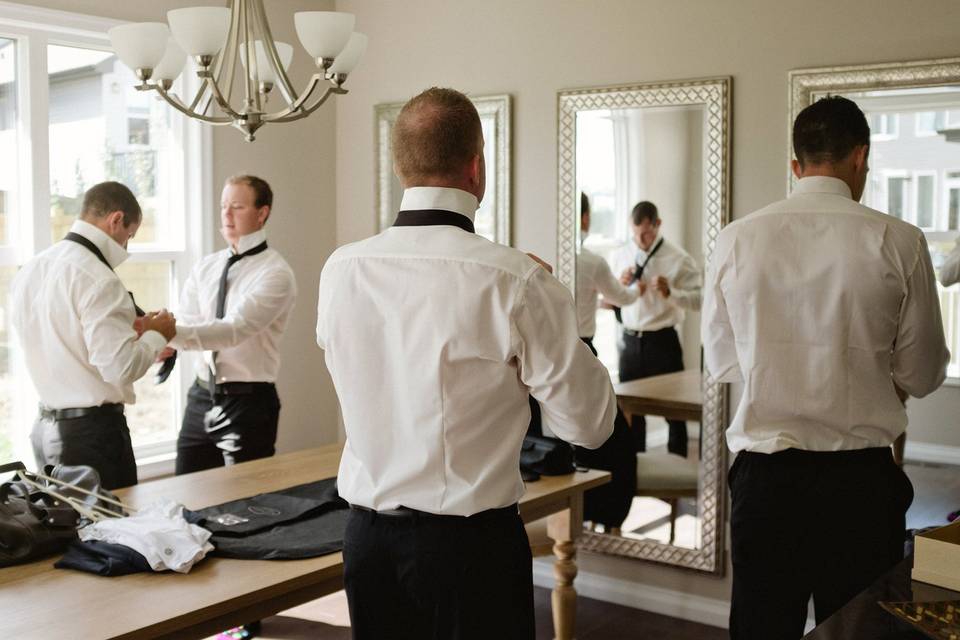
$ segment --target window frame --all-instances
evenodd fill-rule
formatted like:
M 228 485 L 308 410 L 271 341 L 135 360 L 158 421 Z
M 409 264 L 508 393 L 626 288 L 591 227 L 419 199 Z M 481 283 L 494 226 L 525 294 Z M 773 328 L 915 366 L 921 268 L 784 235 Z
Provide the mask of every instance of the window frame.
M 0 247 L 0 266 L 19 266 L 52 244 L 50 222 L 49 108 L 49 78 L 47 70 L 47 45 L 59 45 L 111 51 L 107 30 L 124 22 L 117 20 L 0 1 L 0 36 L 16 41 L 17 135 L 18 165 L 16 209 L 9 226 L 11 244 Z M 184 213 L 175 219 L 172 235 L 179 240 L 173 245 L 131 245 L 129 263 L 170 262 L 172 267 L 170 298 L 171 307 L 176 307 L 180 289 L 199 258 L 213 251 L 213 237 L 204 212 L 213 200 L 212 177 L 212 131 L 198 121 L 184 118 L 180 124 L 182 149 L 182 197 L 173 208 L 179 208 Z M 172 440 L 134 447 L 141 478 L 171 472 L 176 440 L 176 428 Z M 37 410 L 17 402 L 16 420 L 20 427 L 14 427 L 12 435 L 19 440 L 27 433 Z M 180 374 L 173 415 L 182 416 L 187 389 L 193 381 Z M 20 381 L 18 391 L 26 391 L 32 399 L 35 394 L 23 368 L 22 356 L 13 361 L 15 378 Z M 186 72 L 183 77 L 188 90 L 197 86 L 197 79 Z M 19 453 L 29 448 L 20 446 Z
M 908 197 L 912 210 L 913 223 L 925 233 L 936 232 L 939 228 L 939 210 L 938 203 L 940 201 L 938 187 L 939 178 L 937 170 L 917 170 L 912 172 L 910 179 L 911 190 Z M 932 208 L 931 217 L 931 222 L 932 226 L 926 227 L 919 226 L 920 187 L 920 177 L 931 177 L 933 181 L 931 204 Z

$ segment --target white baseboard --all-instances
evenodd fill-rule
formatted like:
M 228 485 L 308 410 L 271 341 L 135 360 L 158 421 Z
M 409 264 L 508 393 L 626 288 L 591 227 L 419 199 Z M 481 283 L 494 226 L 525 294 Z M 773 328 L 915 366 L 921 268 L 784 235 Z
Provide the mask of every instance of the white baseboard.
M 924 462 L 937 464 L 960 465 L 960 447 L 954 446 L 933 444 L 920 442 L 912 442 L 908 439 L 905 446 L 904 457 L 906 461 Z
M 580 571 L 575 579 L 574 586 L 579 595 L 590 598 L 648 611 L 668 616 L 723 628 L 727 628 L 729 615 L 729 601 L 704 597 L 664 588 L 641 584 L 601 575 Z M 552 589 L 555 584 L 552 561 L 547 560 L 534 560 L 533 567 L 534 585 Z
M 729 601 L 692 595 L 687 593 L 580 571 L 573 583 L 578 595 L 689 621 L 726 629 L 729 623 Z M 552 562 L 545 559 L 533 559 L 533 581 L 536 586 L 551 589 L 555 586 L 555 581 Z M 813 608 L 811 603 L 804 633 L 810 632 L 815 626 Z

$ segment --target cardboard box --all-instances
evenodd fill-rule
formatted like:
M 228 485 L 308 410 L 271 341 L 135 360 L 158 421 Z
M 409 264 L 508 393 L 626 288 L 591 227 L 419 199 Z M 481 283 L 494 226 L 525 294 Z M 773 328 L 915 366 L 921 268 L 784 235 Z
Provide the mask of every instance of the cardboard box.
M 960 591 L 960 520 L 951 524 L 916 536 L 914 544 L 914 562 L 912 576 L 913 580 L 934 584 L 951 590 Z

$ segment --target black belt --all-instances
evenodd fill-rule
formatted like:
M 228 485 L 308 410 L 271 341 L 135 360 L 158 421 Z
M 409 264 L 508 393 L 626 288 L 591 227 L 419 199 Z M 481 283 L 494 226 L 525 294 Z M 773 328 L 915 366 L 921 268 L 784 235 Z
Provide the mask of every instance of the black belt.
M 51 409 L 40 406 L 40 412 L 41 418 L 48 420 L 60 421 L 92 416 L 105 415 L 123 415 L 125 406 L 121 403 L 110 403 L 92 407 L 79 408 Z
M 393 509 L 383 510 L 376 510 L 357 505 L 350 505 L 351 509 L 378 516 L 395 517 L 401 517 L 458 521 L 476 522 L 486 520 L 519 515 L 518 505 L 516 503 L 506 507 L 486 510 L 469 516 L 435 514 L 417 510 L 402 506 Z
M 250 395 L 262 391 L 275 388 L 275 383 L 269 382 L 226 382 L 215 385 L 214 395 Z M 210 387 L 207 381 L 197 378 L 195 383 L 209 393 Z
M 653 336 L 654 335 L 671 332 L 675 332 L 675 327 L 666 327 L 658 330 L 648 331 L 640 331 L 624 328 L 623 333 L 628 336 L 635 337 Z

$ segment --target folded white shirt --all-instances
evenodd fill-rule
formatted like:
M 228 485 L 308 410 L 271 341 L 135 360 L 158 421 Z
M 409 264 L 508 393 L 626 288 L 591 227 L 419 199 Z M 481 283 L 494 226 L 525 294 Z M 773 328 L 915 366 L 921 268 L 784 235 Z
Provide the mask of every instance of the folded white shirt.
M 97 540 L 126 546 L 143 555 L 154 571 L 171 570 L 187 574 L 194 564 L 215 548 L 208 542 L 211 532 L 199 526 L 188 523 L 183 516 L 183 506 L 170 500 L 162 500 L 142 508 L 133 516 L 100 520 L 80 529 L 78 533 L 82 541 Z

